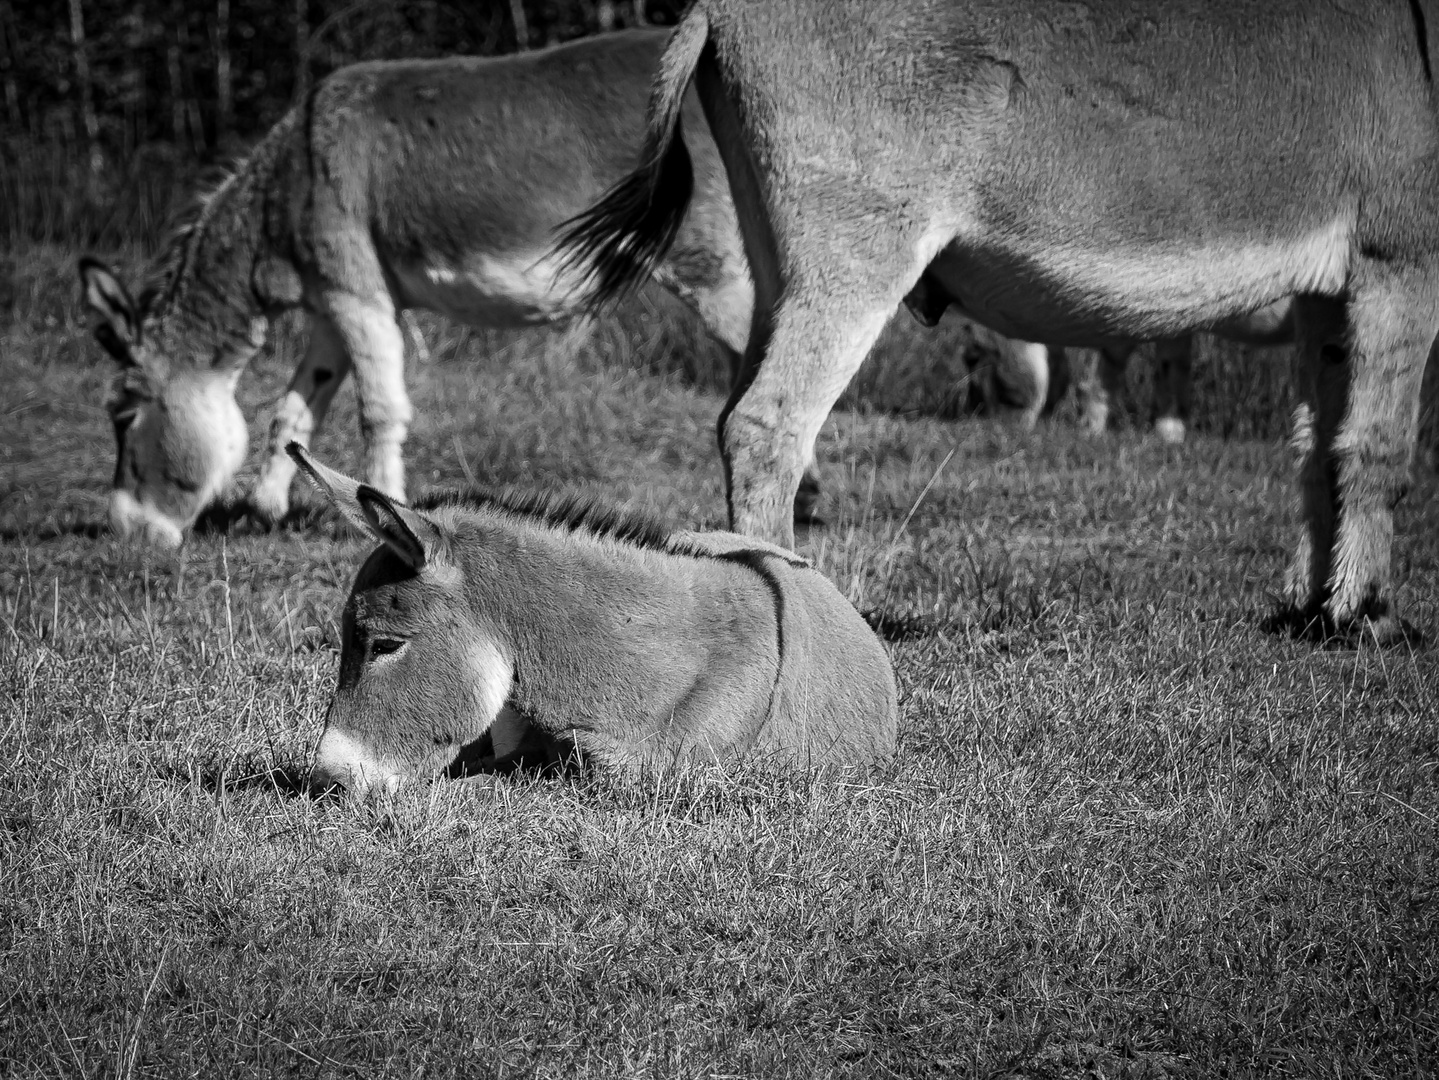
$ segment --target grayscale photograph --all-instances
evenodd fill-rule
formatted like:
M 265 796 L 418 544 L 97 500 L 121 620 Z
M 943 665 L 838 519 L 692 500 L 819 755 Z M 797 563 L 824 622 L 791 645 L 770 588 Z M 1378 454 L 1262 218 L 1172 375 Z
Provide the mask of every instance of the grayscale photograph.
M 1419 1078 L 1439 1072 L 1439 361 L 1439 0 L 0 0 L 0 1077 L 734 1078 Z

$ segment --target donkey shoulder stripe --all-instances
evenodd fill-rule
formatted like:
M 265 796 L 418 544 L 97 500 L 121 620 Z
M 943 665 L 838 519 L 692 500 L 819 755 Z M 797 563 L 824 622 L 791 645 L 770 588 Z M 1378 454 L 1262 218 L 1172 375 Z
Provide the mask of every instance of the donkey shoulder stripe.
M 676 553 L 700 555 L 716 558 L 735 558 L 746 562 L 751 557 L 759 555 L 773 556 L 797 567 L 807 567 L 811 565 L 807 559 L 784 547 L 751 537 L 725 531 L 703 532 L 683 531 L 673 534 L 669 539 L 669 548 Z
M 897 692 L 892 667 L 883 644 L 853 606 L 824 575 L 785 550 L 751 545 L 747 551 L 728 552 L 717 557 L 743 561 L 765 581 L 773 595 L 777 620 L 779 662 L 768 714 L 756 738 L 755 749 L 793 752 L 802 746 L 812 761 L 841 760 L 858 754 L 865 758 L 885 757 L 894 746 L 897 724 Z M 868 717 L 871 723 L 855 728 L 854 716 Z

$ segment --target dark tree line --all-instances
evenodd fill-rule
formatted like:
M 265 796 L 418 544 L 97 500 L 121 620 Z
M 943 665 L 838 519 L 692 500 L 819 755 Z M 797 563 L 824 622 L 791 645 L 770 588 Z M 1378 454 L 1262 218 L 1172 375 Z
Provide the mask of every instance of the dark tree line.
M 126 158 L 141 144 L 164 141 L 204 158 L 261 134 L 317 78 L 342 65 L 361 59 L 505 53 L 638 23 L 672 24 L 683 0 L 299 0 L 0 0 L 0 130 L 9 142 L 63 144 L 99 163 L 106 158 Z

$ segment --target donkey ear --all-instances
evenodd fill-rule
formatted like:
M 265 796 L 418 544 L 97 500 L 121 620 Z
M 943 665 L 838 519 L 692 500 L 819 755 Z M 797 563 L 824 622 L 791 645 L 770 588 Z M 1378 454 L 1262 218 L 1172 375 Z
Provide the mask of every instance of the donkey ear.
M 430 520 L 380 492 L 314 460 L 300 444 L 292 441 L 286 447 L 287 452 L 305 474 L 349 521 L 389 547 L 417 573 L 425 565 L 440 539 L 439 530 Z
M 367 485 L 360 485 L 358 499 L 371 531 L 417 573 L 425 566 L 439 539 L 438 530 L 432 522 L 404 505 L 393 501 L 377 490 Z
M 80 259 L 79 270 L 86 302 L 105 320 L 97 330 L 97 337 L 107 350 L 124 361 L 129 359 L 129 349 L 139 341 L 139 319 L 136 306 L 128 291 L 111 269 L 100 261 L 87 256 Z
M 358 493 L 361 486 L 359 482 L 318 462 L 297 442 L 291 441 L 286 448 L 287 453 L 296 463 L 304 474 L 353 525 L 367 532 L 372 531 L 370 522 L 359 504 Z

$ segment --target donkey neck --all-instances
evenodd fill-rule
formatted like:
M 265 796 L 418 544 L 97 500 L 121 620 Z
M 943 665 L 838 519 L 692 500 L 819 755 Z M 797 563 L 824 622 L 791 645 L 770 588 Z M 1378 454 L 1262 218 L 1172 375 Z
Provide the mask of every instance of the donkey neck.
M 201 368 L 242 368 L 264 342 L 269 317 L 300 303 L 299 281 L 286 245 L 275 241 L 275 203 L 283 204 L 283 192 L 275 190 L 295 123 L 293 114 L 276 126 L 213 192 L 201 200 L 194 221 L 174 238 L 165 255 L 163 267 L 145 299 L 145 334 L 171 363 Z
M 502 526 L 486 531 L 481 553 L 465 568 L 476 616 L 491 625 L 510 655 L 515 675 L 513 698 L 519 709 L 551 732 L 590 728 L 597 722 L 643 722 L 645 718 L 665 711 L 688 691 L 713 648 L 724 647 L 733 627 L 712 625 L 700 612 L 714 607 L 703 602 L 724 586 L 728 576 L 749 574 L 748 569 L 719 561 L 678 556 L 578 533 L 563 536 L 541 527 L 512 529 Z

